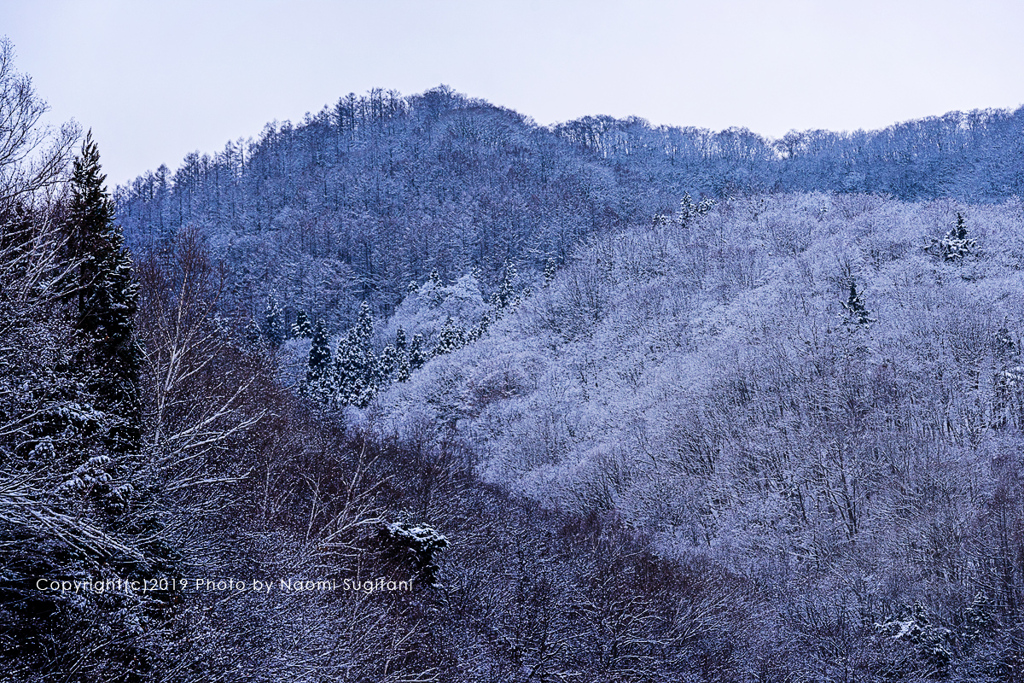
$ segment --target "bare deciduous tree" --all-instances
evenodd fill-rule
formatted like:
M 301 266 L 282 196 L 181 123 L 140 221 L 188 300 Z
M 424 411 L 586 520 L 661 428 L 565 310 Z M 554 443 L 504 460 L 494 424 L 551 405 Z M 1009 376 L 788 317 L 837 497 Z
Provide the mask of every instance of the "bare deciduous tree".
M 7 38 L 0 38 L 0 208 L 12 206 L 14 202 L 56 185 L 65 177 L 79 134 L 78 126 L 72 121 L 56 129 L 41 124 L 42 118 L 49 106 L 35 93 L 30 76 L 17 72 L 14 66 L 14 47 Z

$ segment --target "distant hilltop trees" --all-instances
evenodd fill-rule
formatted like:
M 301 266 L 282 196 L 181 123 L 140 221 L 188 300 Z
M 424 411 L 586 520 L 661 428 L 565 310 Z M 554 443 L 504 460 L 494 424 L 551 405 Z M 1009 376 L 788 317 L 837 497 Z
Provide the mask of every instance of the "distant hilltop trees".
M 384 89 L 346 97 L 299 122 L 269 123 L 258 139 L 228 143 L 219 153 L 188 155 L 175 172 L 164 166 L 116 189 L 117 218 L 132 246 L 167 244 L 183 226 L 197 226 L 229 268 L 232 297 L 258 317 L 271 294 L 281 302 L 285 335 L 299 310 L 337 330 L 353 323 L 360 303 L 367 300 L 375 314 L 387 314 L 403 298 L 408 281 L 423 282 L 434 269 L 448 282 L 476 269 L 488 295 L 501 279 L 505 261 L 517 264 L 524 273 L 542 272 L 550 259 L 562 264 L 580 241 L 634 224 L 648 224 L 655 215 L 679 221 L 680 197 L 689 192 L 693 208 L 709 200 L 767 192 L 819 191 L 879 194 L 910 201 L 942 197 L 987 202 L 1024 194 L 1024 178 L 1017 170 L 1024 151 L 1024 110 L 957 113 L 895 125 L 880 131 L 794 131 L 775 141 L 737 127 L 719 132 L 695 128 L 653 126 L 639 118 L 586 117 L 550 127 L 538 126 L 526 116 L 440 87 L 408 98 Z

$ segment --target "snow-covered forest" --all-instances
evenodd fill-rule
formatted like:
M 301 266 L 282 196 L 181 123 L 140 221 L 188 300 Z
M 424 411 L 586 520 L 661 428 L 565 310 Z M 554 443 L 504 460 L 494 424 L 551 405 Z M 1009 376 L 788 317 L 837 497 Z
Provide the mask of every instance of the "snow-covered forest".
M 772 141 L 740 128 L 717 132 L 594 116 L 550 127 L 443 87 L 410 97 L 383 91 L 346 97 L 300 123 L 270 123 L 262 135 L 107 188 L 102 170 L 102 141 L 72 126 L 42 126 L 45 104 L 0 45 L 0 455 L 0 678 L 13 681 L 495 681 L 1023 681 L 1024 671 L 1024 184 L 1024 110 L 957 113 L 854 134 L 807 130 Z

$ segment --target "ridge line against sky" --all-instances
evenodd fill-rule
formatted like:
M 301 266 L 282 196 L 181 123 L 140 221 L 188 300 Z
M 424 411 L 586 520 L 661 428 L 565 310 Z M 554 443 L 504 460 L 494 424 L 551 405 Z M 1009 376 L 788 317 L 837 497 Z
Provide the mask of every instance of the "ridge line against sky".
M 445 83 L 460 93 L 520 112 L 544 126 L 589 115 L 639 116 L 656 125 L 693 126 L 718 130 L 739 126 L 772 138 L 794 129 L 869 130 L 957 110 L 1014 109 L 1024 103 L 1024 51 L 1019 50 L 1019 28 L 1024 25 L 1024 4 L 1016 0 L 862 0 L 858 2 L 807 0 L 690 2 L 659 0 L 519 0 L 381 0 L 372 3 L 317 0 L 184 0 L 161 4 L 128 0 L 0 0 L 0 33 L 14 42 L 17 69 L 32 76 L 38 94 L 52 106 L 48 121 L 56 124 L 72 118 L 95 133 L 111 186 L 165 164 L 175 169 L 189 151 L 218 152 L 227 141 L 257 136 L 269 121 L 300 120 L 351 92 L 361 94 L 378 87 L 411 95 Z

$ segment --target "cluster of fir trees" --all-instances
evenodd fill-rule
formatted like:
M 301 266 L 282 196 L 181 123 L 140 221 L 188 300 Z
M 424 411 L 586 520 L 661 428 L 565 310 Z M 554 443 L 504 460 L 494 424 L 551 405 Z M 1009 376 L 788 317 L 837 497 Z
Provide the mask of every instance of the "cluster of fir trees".
M 318 322 L 313 331 L 305 381 L 301 388 L 302 392 L 321 405 L 337 407 L 352 405 L 365 408 L 381 389 L 394 382 L 403 382 L 409 379 L 412 371 L 422 366 L 428 360 L 423 348 L 423 337 L 417 334 L 408 341 L 404 330 L 398 329 L 393 343 L 388 343 L 378 355 L 373 347 L 374 322 L 366 302 L 360 307 L 357 322 L 339 339 L 333 355 L 330 348 L 330 336 L 323 322 Z
M 516 291 L 517 272 L 513 265 L 506 263 L 502 279 L 491 295 L 489 306 L 478 321 L 472 324 L 449 315 L 429 340 L 417 332 L 410 339 L 400 325 L 395 329 L 394 340 L 385 343 L 379 352 L 375 350 L 374 319 L 366 302 L 360 306 L 355 324 L 339 337 L 333 353 L 331 349 L 331 335 L 323 322 L 312 325 L 304 311 L 299 311 L 291 328 L 293 338 L 311 338 L 305 378 L 301 385 L 301 392 L 322 406 L 339 407 L 350 405 L 366 407 L 379 392 L 395 382 L 404 382 L 431 358 L 451 353 L 482 337 L 493 322 L 516 308 L 528 294 L 528 290 Z M 409 293 L 413 295 L 423 294 L 427 307 L 440 305 L 444 290 L 440 276 L 435 269 L 422 286 L 410 284 Z M 272 298 L 268 310 L 266 329 L 279 328 L 280 308 Z
M 268 299 L 260 322 L 255 318 L 250 320 L 245 334 L 247 343 L 254 350 L 265 344 L 271 348 L 275 348 L 290 339 L 311 339 L 314 335 L 315 329 L 311 319 L 305 310 L 299 309 L 295 314 L 294 321 L 288 326 L 286 312 L 282 307 L 277 297 L 271 294 Z

